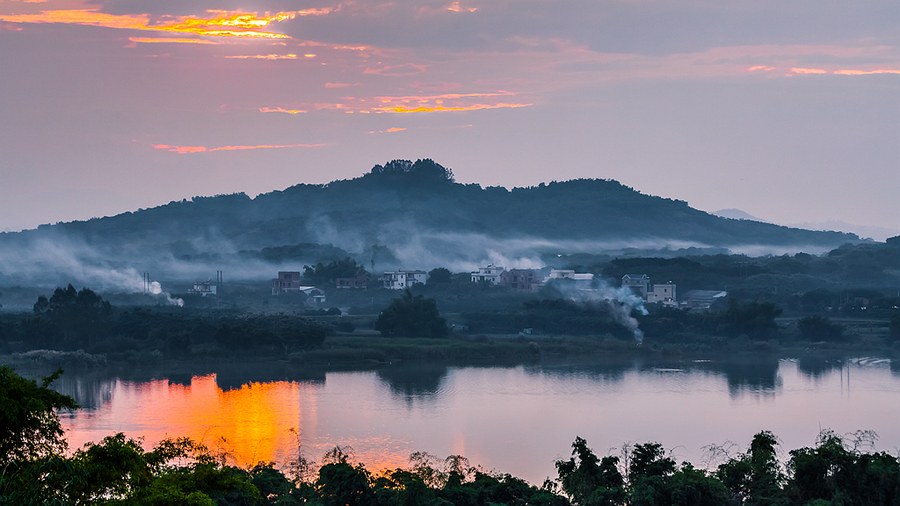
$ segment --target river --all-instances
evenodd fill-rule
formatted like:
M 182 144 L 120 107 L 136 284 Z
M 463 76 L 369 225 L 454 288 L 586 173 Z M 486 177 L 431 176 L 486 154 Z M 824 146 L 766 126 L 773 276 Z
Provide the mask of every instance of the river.
M 702 468 L 711 463 L 707 445 L 718 445 L 733 453 L 746 450 L 753 433 L 771 429 L 782 442 L 783 459 L 790 449 L 813 445 L 821 428 L 843 434 L 859 430 L 874 430 L 879 436 L 875 449 L 897 453 L 900 439 L 900 364 L 886 359 L 868 358 L 828 360 L 809 358 L 785 360 L 767 359 L 721 361 L 612 361 L 600 363 L 550 363 L 504 367 L 408 364 L 356 371 L 314 371 L 287 365 L 234 365 L 196 368 L 192 371 L 143 369 L 67 372 L 54 387 L 76 398 L 82 409 L 61 415 L 71 449 L 120 431 L 151 445 L 165 437 L 190 436 L 244 467 L 258 461 L 288 462 L 300 452 L 308 459 L 316 460 L 336 445 L 352 448 L 353 462 L 364 462 L 370 471 L 405 466 L 411 453 L 421 451 L 441 457 L 460 454 L 484 468 L 518 476 L 538 485 L 555 474 L 554 460 L 569 457 L 575 436 L 585 438 L 598 455 L 617 454 L 625 443 L 659 442 L 679 461 L 687 460 Z

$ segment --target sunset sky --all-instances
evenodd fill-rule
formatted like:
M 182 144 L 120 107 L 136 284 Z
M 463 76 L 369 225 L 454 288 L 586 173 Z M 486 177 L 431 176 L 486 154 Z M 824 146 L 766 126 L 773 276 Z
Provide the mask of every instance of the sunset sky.
M 706 212 L 735 207 L 763 219 L 783 224 L 835 220 L 900 230 L 900 3 L 895 0 L 844 1 L 780 0 L 539 0 L 380 1 L 208 0 L 0 0 L 0 231 L 121 213 L 190 197 L 243 191 L 252 196 L 302 182 L 319 183 L 356 176 L 391 159 L 431 158 L 454 171 L 457 181 L 512 187 L 576 178 L 610 178 L 648 194 L 680 199 Z

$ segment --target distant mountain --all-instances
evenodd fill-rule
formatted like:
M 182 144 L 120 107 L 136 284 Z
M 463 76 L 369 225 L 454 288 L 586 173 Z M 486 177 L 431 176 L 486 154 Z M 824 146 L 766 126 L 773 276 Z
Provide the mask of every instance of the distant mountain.
M 787 225 L 787 226 L 801 228 L 810 230 L 829 231 L 837 231 L 857 234 L 858 236 L 863 237 L 870 238 L 876 241 L 883 241 L 888 238 L 900 235 L 900 229 L 896 228 L 890 228 L 852 224 L 841 221 L 828 221 L 826 222 L 817 222 L 813 223 L 807 222 Z
M 713 212 L 714 215 L 725 218 L 743 220 L 749 220 L 754 221 L 765 222 L 765 220 L 760 219 L 745 212 L 741 210 L 737 209 L 729 208 L 731 209 L 722 209 L 718 211 Z
M 250 198 L 243 193 L 176 201 L 155 208 L 85 221 L 40 226 L 37 230 L 0 234 L 0 283 L 17 282 L 38 275 L 79 275 L 88 280 L 110 270 L 132 274 L 146 270 L 174 279 L 207 278 L 212 269 L 227 268 L 231 277 L 272 278 L 276 268 L 302 269 L 302 265 L 344 254 L 352 255 L 370 269 L 447 267 L 459 271 L 487 262 L 524 267 L 540 264 L 541 255 L 580 252 L 675 251 L 822 252 L 847 243 L 861 242 L 855 234 L 810 231 L 745 220 L 724 219 L 690 207 L 686 202 L 645 195 L 612 180 L 582 179 L 512 189 L 455 183 L 451 171 L 430 160 L 409 161 L 397 160 L 375 168 L 361 177 L 324 184 L 302 184 Z

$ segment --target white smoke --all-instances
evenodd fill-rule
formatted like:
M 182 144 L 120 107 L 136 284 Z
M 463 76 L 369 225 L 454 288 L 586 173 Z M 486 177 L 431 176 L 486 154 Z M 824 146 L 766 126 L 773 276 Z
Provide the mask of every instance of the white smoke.
M 180 298 L 173 298 L 170 293 L 163 291 L 160 283 L 156 281 L 152 281 L 149 285 L 148 289 L 150 294 L 155 295 L 164 295 L 168 304 L 172 305 L 176 305 L 180 307 L 184 307 L 184 300 Z
M 554 283 L 554 288 L 571 300 L 579 302 L 587 302 L 610 301 L 611 315 L 615 321 L 630 330 L 638 344 L 642 343 L 644 335 L 643 331 L 639 329 L 639 323 L 631 314 L 633 310 L 637 310 L 643 315 L 649 314 L 644 305 L 644 300 L 628 288 L 611 286 L 605 281 L 595 276 L 590 289 L 581 289 L 569 283 Z

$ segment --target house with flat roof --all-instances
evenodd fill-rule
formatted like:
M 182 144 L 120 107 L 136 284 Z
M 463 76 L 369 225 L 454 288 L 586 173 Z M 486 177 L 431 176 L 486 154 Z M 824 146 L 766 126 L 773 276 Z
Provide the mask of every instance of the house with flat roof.
M 486 281 L 493 284 L 500 284 L 500 275 L 505 271 L 505 267 L 499 267 L 492 264 L 483 267 L 480 267 L 477 272 L 471 272 L 471 279 L 472 283 Z
M 544 281 L 539 277 L 534 269 L 509 269 L 511 270 L 501 272 L 499 278 L 499 284 L 502 286 L 508 286 L 516 290 L 532 292 L 537 291 Z
M 397 270 L 399 271 L 384 272 L 382 278 L 382 287 L 389 289 L 405 289 L 411 287 L 417 283 L 425 284 L 427 279 L 427 272 L 419 270 Z

